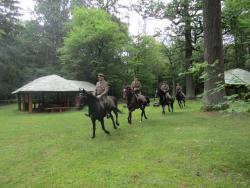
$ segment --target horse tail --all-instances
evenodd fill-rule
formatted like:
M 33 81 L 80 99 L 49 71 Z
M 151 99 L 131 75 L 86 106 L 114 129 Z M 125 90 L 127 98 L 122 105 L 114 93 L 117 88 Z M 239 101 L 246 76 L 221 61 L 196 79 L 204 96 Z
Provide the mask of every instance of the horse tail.
M 114 103 L 117 108 L 118 105 L 118 99 L 116 97 L 112 96 Z
M 174 98 L 171 103 L 172 113 L 174 109 Z
M 145 99 L 146 97 L 147 104 L 150 104 L 150 100 L 149 97 L 146 96 Z

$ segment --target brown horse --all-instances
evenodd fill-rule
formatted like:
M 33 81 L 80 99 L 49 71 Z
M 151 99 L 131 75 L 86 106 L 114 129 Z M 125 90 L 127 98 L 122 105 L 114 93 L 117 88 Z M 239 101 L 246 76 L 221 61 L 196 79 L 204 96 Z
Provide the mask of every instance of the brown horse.
M 147 117 L 145 113 L 145 109 L 146 107 L 150 102 L 149 98 L 147 97 L 142 98 L 136 95 L 130 86 L 128 86 L 123 89 L 123 98 L 126 98 L 127 100 L 127 107 L 129 112 L 128 119 L 128 123 L 131 124 L 132 122 L 132 112 L 136 109 L 140 108 L 141 110 L 141 123 L 142 121 L 143 115 L 146 120 L 147 118 Z
M 162 107 L 162 114 L 165 114 L 165 106 L 168 106 L 168 111 L 170 112 L 172 111 L 173 113 L 173 109 L 174 99 L 173 97 L 168 98 L 170 97 L 166 97 L 166 94 L 159 88 L 156 89 L 155 97 L 159 96 L 159 102 Z
M 117 129 L 116 125 L 119 126 L 118 119 L 118 112 L 122 112 L 118 109 L 117 104 L 117 102 L 115 98 L 115 97 L 108 96 L 104 99 L 100 99 L 90 93 L 89 93 L 83 89 L 81 90 L 80 88 L 79 92 L 80 100 L 80 104 L 81 108 L 84 104 L 82 103 L 86 103 L 88 106 L 89 116 L 91 119 L 93 127 L 93 134 L 92 138 L 95 138 L 96 122 L 96 120 L 99 120 L 101 124 L 103 131 L 107 134 L 111 134 L 105 128 L 104 121 L 104 117 L 108 114 L 112 120 L 114 128 L 115 129 Z M 114 112 L 116 118 L 116 122 L 114 122 L 114 120 L 113 116 L 111 112 Z
M 181 108 L 185 107 L 185 96 L 181 91 L 177 91 L 176 94 L 176 98 L 178 102 L 179 107 Z

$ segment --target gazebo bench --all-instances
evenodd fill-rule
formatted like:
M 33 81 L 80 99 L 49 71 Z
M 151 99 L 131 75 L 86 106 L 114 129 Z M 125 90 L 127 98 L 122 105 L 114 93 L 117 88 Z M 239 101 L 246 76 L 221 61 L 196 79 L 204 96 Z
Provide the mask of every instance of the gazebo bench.
M 69 109 L 73 109 L 77 107 L 61 107 L 57 106 L 59 107 L 52 107 L 44 108 L 45 111 L 54 112 L 59 111 L 57 112 L 62 112 Z

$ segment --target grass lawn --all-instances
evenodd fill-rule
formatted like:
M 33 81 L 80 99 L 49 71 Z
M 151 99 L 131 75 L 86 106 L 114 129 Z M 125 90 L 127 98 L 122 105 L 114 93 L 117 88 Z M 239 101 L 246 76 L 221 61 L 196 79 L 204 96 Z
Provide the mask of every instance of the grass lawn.
M 187 107 L 181 111 L 175 102 L 175 112 L 162 115 L 160 107 L 147 107 L 146 112 L 149 119 L 140 124 L 139 111 L 133 113 L 132 126 L 127 125 L 127 109 L 119 107 L 124 113 L 120 115 L 120 126 L 118 130 L 114 130 L 110 119 L 104 121 L 111 134 L 107 135 L 103 132 L 99 123 L 97 125 L 96 139 L 92 140 L 92 126 L 89 119 L 85 116 L 83 111 L 76 111 L 61 113 L 31 114 L 17 111 L 17 105 L 0 106 L 0 188 L 7 187 L 13 188 L 20 187 L 98 187 L 112 187 L 116 188 L 125 187 L 233 187 L 250 187 L 250 114 L 237 114 L 229 116 L 223 116 L 218 113 L 204 113 L 199 111 L 201 105 L 200 101 L 187 101 Z

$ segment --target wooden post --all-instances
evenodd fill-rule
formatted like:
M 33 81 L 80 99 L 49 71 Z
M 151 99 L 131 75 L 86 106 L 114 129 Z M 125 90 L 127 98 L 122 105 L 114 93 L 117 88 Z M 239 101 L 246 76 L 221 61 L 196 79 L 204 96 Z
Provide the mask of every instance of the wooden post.
M 18 110 L 21 111 L 21 94 L 19 92 L 17 96 L 18 98 Z
M 24 92 L 21 96 L 22 100 L 22 111 L 25 111 L 25 94 Z
M 80 100 L 79 96 L 75 96 L 75 107 L 80 107 L 80 101 L 79 98 Z
M 31 114 L 32 110 L 32 106 L 33 108 L 32 101 L 32 95 L 30 92 L 28 95 L 29 100 L 28 98 L 28 110 Z
M 67 107 L 71 106 L 70 105 L 69 98 L 69 94 L 67 94 Z

